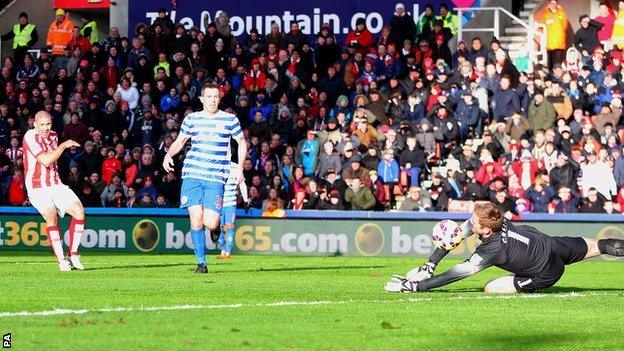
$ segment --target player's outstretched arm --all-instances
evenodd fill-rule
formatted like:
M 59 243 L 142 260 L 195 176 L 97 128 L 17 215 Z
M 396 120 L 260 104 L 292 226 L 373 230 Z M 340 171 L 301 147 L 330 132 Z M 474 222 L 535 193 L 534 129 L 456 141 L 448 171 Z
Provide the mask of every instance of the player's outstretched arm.
M 411 281 L 420 281 L 429 278 L 433 276 L 434 271 L 439 263 L 450 251 L 441 248 L 437 248 L 430 256 L 426 262 L 422 265 L 413 269 L 406 274 L 405 278 Z M 470 219 L 468 219 L 459 226 L 462 231 L 463 238 L 465 239 L 473 234 L 472 227 Z M 397 276 L 397 278 L 402 278 L 404 277 Z
M 41 163 L 44 167 L 48 167 L 56 162 L 61 156 L 66 149 L 74 146 L 78 147 L 81 145 L 76 142 L 72 140 L 67 140 L 60 144 L 55 150 L 48 152 L 43 152 L 36 156 L 37 161 Z
M 177 139 L 173 142 L 168 151 L 164 157 L 163 162 L 163 168 L 168 172 L 172 172 L 174 163 L 173 156 L 177 155 L 182 149 L 190 137 L 184 136 L 180 134 Z
M 449 270 L 439 275 L 417 282 L 415 281 L 403 280 L 396 277 L 393 277 L 390 282 L 386 283 L 385 290 L 389 292 L 424 292 L 439 287 L 447 285 L 475 274 L 491 266 L 492 265 L 483 260 L 483 258 L 477 254 L 473 254 L 468 260 L 455 266 Z

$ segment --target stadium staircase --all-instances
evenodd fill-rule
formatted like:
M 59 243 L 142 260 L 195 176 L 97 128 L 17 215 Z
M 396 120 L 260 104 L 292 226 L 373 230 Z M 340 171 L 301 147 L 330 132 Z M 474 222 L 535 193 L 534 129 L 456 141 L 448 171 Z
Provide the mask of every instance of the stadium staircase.
M 479 13 L 486 13 L 493 18 L 493 27 L 483 28 L 477 28 L 469 24 L 465 27 L 460 23 L 458 35 L 458 40 L 462 40 L 463 33 L 476 32 L 489 32 L 499 40 L 503 49 L 508 50 L 509 54 L 512 59 L 523 56 L 528 54 L 531 62 L 544 64 L 547 62 L 546 43 L 546 29 L 544 25 L 534 20 L 534 14 L 544 5 L 544 0 L 525 0 L 523 8 L 518 17 L 514 15 L 505 8 L 497 7 L 455 8 L 460 18 L 464 12 L 469 12 L 475 15 Z M 502 19 L 506 18 L 511 21 L 511 25 L 504 24 L 504 29 Z

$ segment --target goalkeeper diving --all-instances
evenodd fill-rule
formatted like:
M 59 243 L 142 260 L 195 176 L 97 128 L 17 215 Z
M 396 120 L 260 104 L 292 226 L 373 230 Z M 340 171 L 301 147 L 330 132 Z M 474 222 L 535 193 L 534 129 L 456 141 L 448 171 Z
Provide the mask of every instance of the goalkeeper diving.
M 551 287 L 561 278 L 567 265 L 604 254 L 620 257 L 624 256 L 624 240 L 616 239 L 605 239 L 599 240 L 580 237 L 551 237 L 530 226 L 515 224 L 505 218 L 501 209 L 489 202 L 480 202 L 475 205 L 472 217 L 460 225 L 464 238 L 474 234 L 479 236 L 481 243 L 467 260 L 434 277 L 433 273 L 437 265 L 449 252 L 438 247 L 425 264 L 407 273 L 406 277 L 395 275 L 384 285 L 387 292 L 422 292 L 446 285 L 473 275 L 491 266 L 496 266 L 513 274 L 488 281 L 483 290 L 487 293 L 528 293 Z

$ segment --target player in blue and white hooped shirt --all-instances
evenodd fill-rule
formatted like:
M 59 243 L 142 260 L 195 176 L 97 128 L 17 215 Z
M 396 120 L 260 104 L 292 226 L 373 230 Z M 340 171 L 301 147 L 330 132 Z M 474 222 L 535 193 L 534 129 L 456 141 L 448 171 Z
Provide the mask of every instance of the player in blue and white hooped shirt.
M 237 178 L 232 176 L 233 174 L 240 166 L 236 163 L 231 161 L 231 169 L 230 176 L 225 185 L 223 208 L 221 214 L 221 222 L 222 230 L 219 239 L 219 245 L 221 252 L 218 258 L 221 259 L 227 259 L 231 258 L 231 253 L 233 248 L 235 232 L 236 207 L 237 205 L 237 190 L 240 185 L 244 201 L 247 201 L 247 190 L 244 182 L 237 182 Z
M 233 137 L 238 143 L 237 154 L 240 160 L 246 158 L 247 148 L 239 122 L 234 114 L 227 113 L 218 109 L 220 99 L 218 85 L 209 82 L 202 89 L 200 100 L 203 105 L 203 110 L 189 114 L 184 118 L 178 138 L 173 143 L 164 158 L 163 167 L 167 172 L 173 171 L 174 162 L 172 157 L 179 153 L 190 138 L 192 146 L 187 153 L 183 162 L 180 206 L 189 210 L 191 233 L 196 258 L 198 264 L 195 273 L 207 273 L 207 264 L 205 255 L 206 247 L 206 235 L 205 230 L 214 231 L 218 229 L 223 201 L 225 183 L 229 176 L 230 170 L 230 142 Z M 234 172 L 237 182 L 244 179 L 241 166 Z

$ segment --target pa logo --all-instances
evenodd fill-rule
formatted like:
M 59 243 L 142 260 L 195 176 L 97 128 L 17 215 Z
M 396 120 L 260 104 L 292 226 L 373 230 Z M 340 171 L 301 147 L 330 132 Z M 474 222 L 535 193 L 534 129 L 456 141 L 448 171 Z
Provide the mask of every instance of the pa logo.
M 6 333 L 8 334 L 3 334 L 3 340 L 2 347 L 5 348 L 10 348 L 12 347 L 12 343 L 11 339 L 12 337 L 11 333 Z

